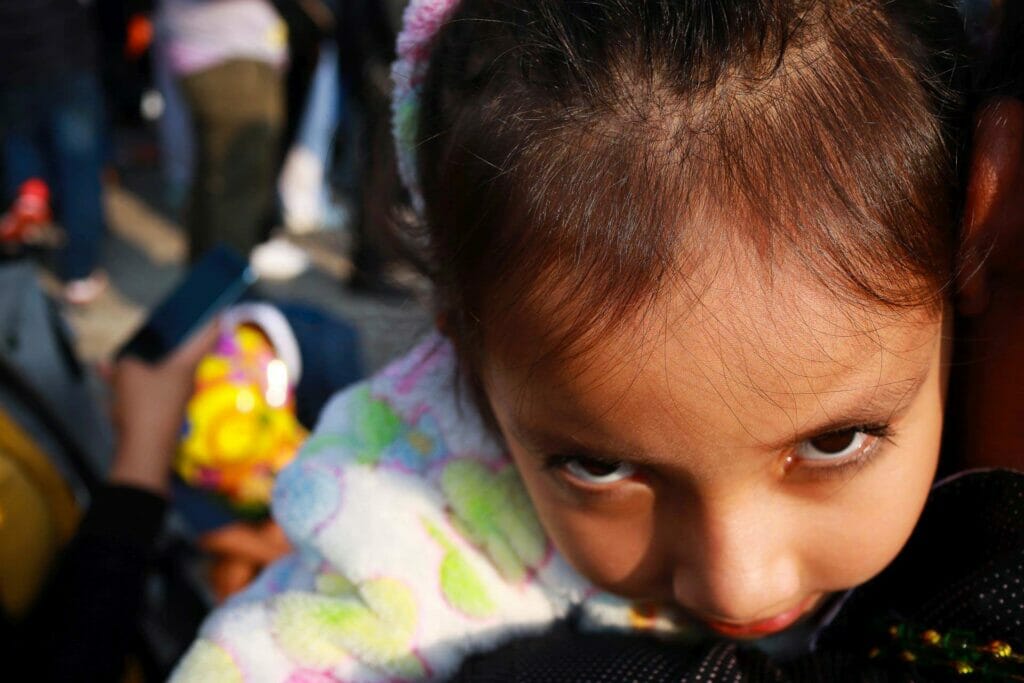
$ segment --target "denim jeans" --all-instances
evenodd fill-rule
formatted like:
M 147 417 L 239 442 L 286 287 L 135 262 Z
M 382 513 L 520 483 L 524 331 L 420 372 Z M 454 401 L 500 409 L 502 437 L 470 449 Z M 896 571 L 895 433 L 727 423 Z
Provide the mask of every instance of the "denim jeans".
M 57 220 L 67 233 L 67 242 L 57 255 L 57 272 L 65 281 L 87 277 L 97 265 L 104 228 L 101 188 L 101 176 L 103 157 L 103 102 L 98 77 L 89 71 L 44 77 L 26 84 L 0 84 L 0 144 L 2 148 L 4 177 L 4 207 L 13 199 L 21 183 L 28 178 L 41 177 L 50 185 Z

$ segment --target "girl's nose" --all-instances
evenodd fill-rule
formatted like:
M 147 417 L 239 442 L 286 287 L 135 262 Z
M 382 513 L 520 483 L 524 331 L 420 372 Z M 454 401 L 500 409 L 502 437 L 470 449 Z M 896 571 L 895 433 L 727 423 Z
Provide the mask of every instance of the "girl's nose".
M 762 624 L 797 609 L 806 598 L 802 584 L 798 538 L 787 521 L 784 512 L 760 505 L 756 500 L 733 499 L 708 506 L 698 515 L 689 519 L 694 526 L 690 533 L 681 534 L 676 564 L 673 574 L 673 588 L 676 600 L 702 620 L 742 626 Z

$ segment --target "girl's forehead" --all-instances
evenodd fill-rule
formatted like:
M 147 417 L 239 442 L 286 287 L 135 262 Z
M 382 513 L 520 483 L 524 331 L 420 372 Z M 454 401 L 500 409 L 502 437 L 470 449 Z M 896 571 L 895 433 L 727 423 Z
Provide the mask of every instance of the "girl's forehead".
M 600 326 L 600 332 L 569 339 L 566 334 L 548 335 L 544 331 L 564 323 L 555 309 L 525 317 L 517 343 L 494 344 L 483 376 L 489 387 L 514 398 L 522 412 L 559 406 L 579 415 L 595 417 L 632 401 L 701 420 L 713 409 L 732 413 L 743 421 L 803 422 L 829 408 L 897 394 L 917 386 L 933 364 L 941 339 L 941 314 L 928 307 L 895 310 L 882 305 L 844 300 L 792 264 L 780 264 L 770 271 L 753 259 L 725 259 L 702 268 L 700 275 L 668 281 L 653 302 L 635 317 Z
M 750 370 L 785 371 L 790 364 L 801 375 L 812 365 L 835 373 L 883 352 L 903 356 L 912 353 L 922 333 L 927 338 L 943 316 L 940 305 L 897 307 L 853 296 L 843 283 L 834 287 L 820 281 L 793 256 L 776 251 L 772 263 L 749 247 L 725 247 L 698 260 L 691 259 L 663 279 L 657 291 L 627 314 L 604 319 L 600 310 L 578 310 L 579 292 L 555 282 L 538 282 L 526 300 L 488 336 L 489 350 L 509 363 L 527 363 L 536 369 L 547 363 L 564 368 L 596 362 L 598 357 L 633 364 L 639 359 L 675 345 L 695 360 L 729 362 L 747 358 Z

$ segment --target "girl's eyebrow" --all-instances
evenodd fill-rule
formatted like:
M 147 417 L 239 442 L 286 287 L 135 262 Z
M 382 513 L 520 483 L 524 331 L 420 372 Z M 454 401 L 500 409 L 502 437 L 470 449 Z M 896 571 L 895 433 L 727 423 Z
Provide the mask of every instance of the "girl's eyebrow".
M 571 451 L 574 455 L 599 457 L 607 460 L 626 461 L 640 465 L 658 465 L 664 463 L 643 453 L 604 448 L 586 442 L 571 435 L 557 435 L 544 430 L 518 424 L 510 426 L 511 435 L 530 452 L 539 455 L 566 454 Z
M 845 396 L 842 400 L 835 401 L 835 405 L 828 405 L 824 400 L 820 402 L 827 415 L 825 419 L 799 430 L 777 442 L 765 444 L 765 450 L 779 451 L 823 435 L 856 427 L 886 424 L 899 417 L 909 408 L 930 375 L 932 368 L 926 368 L 915 377 L 872 386 L 859 394 L 846 398 L 852 391 L 820 392 L 817 396 L 832 394 Z

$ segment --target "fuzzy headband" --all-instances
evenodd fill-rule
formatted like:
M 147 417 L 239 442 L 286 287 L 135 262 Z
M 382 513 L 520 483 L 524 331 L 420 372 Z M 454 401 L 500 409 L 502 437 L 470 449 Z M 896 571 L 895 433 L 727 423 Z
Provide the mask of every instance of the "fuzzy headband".
M 409 192 L 413 207 L 419 216 L 423 214 L 424 202 L 417 171 L 416 144 L 421 103 L 421 92 L 428 68 L 433 42 L 445 21 L 459 4 L 459 0 L 412 0 L 403 13 L 403 27 L 397 39 L 397 58 L 392 67 L 392 76 L 394 87 L 392 106 L 392 123 L 397 155 L 398 170 L 402 181 Z

